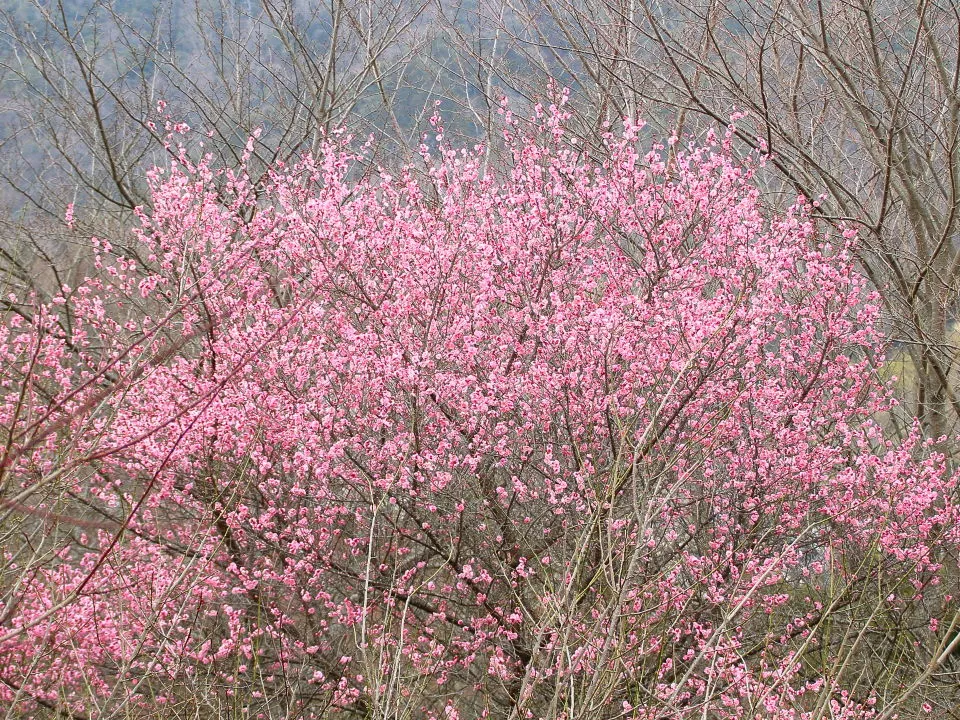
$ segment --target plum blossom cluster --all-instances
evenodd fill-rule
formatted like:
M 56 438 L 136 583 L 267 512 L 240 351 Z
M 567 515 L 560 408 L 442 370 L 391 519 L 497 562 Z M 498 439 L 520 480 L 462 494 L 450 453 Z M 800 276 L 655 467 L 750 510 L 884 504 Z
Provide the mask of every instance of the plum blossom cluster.
M 252 180 L 243 166 L 220 171 L 186 153 L 151 175 L 152 207 L 140 214 L 135 256 L 99 239 L 90 278 L 26 316 L 6 314 L 0 326 L 0 705 L 20 715 L 171 716 L 242 709 L 243 717 L 861 719 L 921 715 L 943 701 L 937 678 L 948 671 L 960 624 L 956 615 L 957 483 L 941 456 L 916 436 L 892 439 L 881 421 L 895 406 L 879 377 L 878 310 L 853 265 L 854 234 L 820 234 L 803 199 L 779 215 L 764 207 L 753 179 L 760 159 L 734 159 L 727 136 L 646 151 L 635 124 L 607 136 L 601 160 L 590 161 L 553 106 L 528 125 L 504 118 L 511 163 L 502 176 L 484 172 L 484 151 L 423 146 L 423 170 L 371 173 L 348 138 L 332 136 L 319 151 Z

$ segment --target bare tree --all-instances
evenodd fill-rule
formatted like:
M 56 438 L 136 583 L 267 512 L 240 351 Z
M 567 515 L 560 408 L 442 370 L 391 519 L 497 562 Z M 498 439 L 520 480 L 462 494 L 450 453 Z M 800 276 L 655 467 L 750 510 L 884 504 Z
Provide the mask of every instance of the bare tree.
M 65 283 L 78 258 L 77 238 L 102 235 L 123 241 L 135 207 L 148 202 L 144 175 L 152 165 L 166 163 L 168 123 L 184 122 L 208 133 L 201 152 L 212 152 L 222 164 L 237 165 L 250 135 L 262 130 L 253 149 L 255 171 L 317 146 L 323 134 L 342 127 L 365 133 L 377 127 L 385 162 L 399 146 L 405 129 L 397 107 L 418 102 L 421 96 L 411 92 L 411 76 L 424 66 L 412 62 L 425 40 L 426 2 L 397 3 L 385 0 L 331 0 L 325 3 L 299 3 L 292 0 L 121 2 L 117 0 L 37 0 L 28 4 L 0 3 L 0 139 L 4 151 L 0 160 L 0 226 L 4 232 L 0 247 L 3 282 L 19 296 Z M 74 205 L 78 233 L 67 233 L 63 221 L 65 208 Z

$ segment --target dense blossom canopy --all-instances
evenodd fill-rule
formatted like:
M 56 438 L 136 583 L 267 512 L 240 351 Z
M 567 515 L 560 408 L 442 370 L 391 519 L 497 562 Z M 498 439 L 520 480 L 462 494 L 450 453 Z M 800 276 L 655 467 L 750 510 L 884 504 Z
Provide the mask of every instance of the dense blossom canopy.
M 790 719 L 875 717 L 887 707 L 918 709 L 928 659 L 906 664 L 906 641 L 883 647 L 876 631 L 894 620 L 939 643 L 955 605 L 939 586 L 958 542 L 956 486 L 941 457 L 915 438 L 888 439 L 881 420 L 893 405 L 878 375 L 877 310 L 852 264 L 853 235 L 821 236 L 803 200 L 782 215 L 766 212 L 752 180 L 758 161 L 733 159 L 727 140 L 642 151 L 634 125 L 607 139 L 606 160 L 591 163 L 554 108 L 539 114 L 531 131 L 506 117 L 512 163 L 505 178 L 483 173 L 483 151 L 422 150 L 429 172 L 364 175 L 348 140 L 333 137 L 317 152 L 253 182 L 242 168 L 220 171 L 180 150 L 179 160 L 151 175 L 152 206 L 137 232 L 138 257 L 118 252 L 100 239 L 93 276 L 28 317 L 6 315 L 0 327 L 0 426 L 5 565 L 0 578 L 0 703 L 21 713 L 60 709 L 83 717 L 228 711 L 251 717 L 461 717 Z M 21 540 L 36 525 L 45 528 L 41 544 Z

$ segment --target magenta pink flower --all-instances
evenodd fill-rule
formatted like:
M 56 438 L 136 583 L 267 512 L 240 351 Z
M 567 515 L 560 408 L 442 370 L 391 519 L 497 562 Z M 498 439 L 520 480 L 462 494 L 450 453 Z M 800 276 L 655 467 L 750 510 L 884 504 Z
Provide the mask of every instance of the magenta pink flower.
M 480 717 L 790 718 L 877 716 L 876 688 L 895 684 L 870 663 L 883 623 L 903 622 L 933 645 L 945 601 L 937 587 L 945 559 L 957 550 L 956 479 L 916 432 L 895 441 L 876 419 L 896 408 L 878 377 L 878 309 L 853 267 L 854 234 L 823 235 L 802 200 L 780 215 L 763 206 L 754 179 L 761 161 L 733 159 L 729 133 L 715 145 L 641 149 L 635 124 L 608 138 L 601 163 L 572 141 L 559 101 L 528 131 L 506 120 L 511 163 L 502 178 L 482 171 L 483 154 L 440 146 L 425 178 L 413 170 L 372 176 L 345 137 L 326 141 L 316 155 L 274 166 L 259 183 L 243 167 L 218 169 L 177 149 L 178 161 L 151 174 L 152 209 L 141 211 L 135 258 L 99 241 L 95 276 L 27 317 L 8 315 L 0 326 L 0 438 L 6 523 L 20 523 L 3 545 L 5 568 L 0 579 L 0 702 L 22 714 L 52 707 L 92 717 L 132 709 L 244 706 L 254 715 Z

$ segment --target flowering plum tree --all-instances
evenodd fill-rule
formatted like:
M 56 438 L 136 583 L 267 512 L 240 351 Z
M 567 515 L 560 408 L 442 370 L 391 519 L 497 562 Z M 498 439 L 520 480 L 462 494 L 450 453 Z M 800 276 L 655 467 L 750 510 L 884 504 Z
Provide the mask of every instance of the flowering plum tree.
M 565 131 L 563 110 L 539 110 L 532 131 L 504 116 L 512 163 L 504 180 L 481 174 L 483 153 L 421 147 L 429 173 L 356 177 L 362 157 L 336 136 L 315 156 L 275 167 L 263 182 L 188 156 L 150 176 L 153 204 L 136 231 L 143 258 L 122 257 L 101 239 L 93 277 L 28 315 L 7 315 L 0 327 L 0 489 L 3 566 L 0 575 L 0 701 L 11 716 L 400 717 L 818 719 L 907 717 L 953 701 L 955 684 L 946 683 L 960 631 L 954 595 L 958 522 L 955 479 L 941 458 L 916 437 L 888 438 L 881 421 L 893 403 L 878 376 L 877 310 L 852 266 L 853 235 L 821 236 L 800 199 L 786 215 L 767 216 L 750 179 L 759 160 L 736 161 L 727 136 L 665 156 L 639 149 L 636 125 L 607 136 L 607 160 L 592 164 Z

